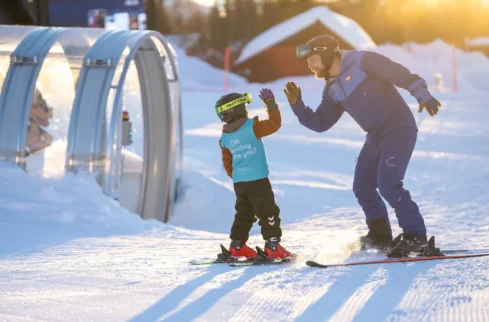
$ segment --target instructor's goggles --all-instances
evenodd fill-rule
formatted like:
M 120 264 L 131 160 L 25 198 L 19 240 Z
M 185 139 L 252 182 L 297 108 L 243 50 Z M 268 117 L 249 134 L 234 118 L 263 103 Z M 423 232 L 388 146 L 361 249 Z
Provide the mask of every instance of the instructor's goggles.
M 320 47 L 314 47 L 312 48 L 307 45 L 298 45 L 296 48 L 296 55 L 300 60 L 304 60 L 308 58 L 313 52 L 321 52 L 328 51 L 328 46 L 327 48 L 326 46 Z M 338 51 L 337 47 L 330 50 L 329 51 L 329 52 L 333 53 Z
M 312 48 L 306 45 L 298 45 L 296 48 L 296 56 L 301 60 L 303 60 L 307 58 L 314 52 L 320 52 L 325 51 L 329 48 L 327 47 L 314 47 Z
M 244 93 L 243 96 L 232 101 L 217 107 L 216 106 L 216 111 L 217 115 L 218 115 L 241 104 L 248 104 L 252 102 L 252 98 L 250 94 L 248 93 Z

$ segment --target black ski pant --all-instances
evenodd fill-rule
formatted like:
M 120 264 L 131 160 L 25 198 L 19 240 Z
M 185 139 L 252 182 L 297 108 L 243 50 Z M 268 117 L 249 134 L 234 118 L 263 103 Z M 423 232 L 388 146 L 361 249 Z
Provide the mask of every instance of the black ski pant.
M 267 240 L 272 237 L 282 237 L 282 231 L 280 227 L 279 206 L 275 203 L 274 194 L 270 182 L 268 178 L 264 178 L 259 180 L 248 182 L 242 182 L 234 183 L 234 188 L 236 196 L 236 203 L 235 208 L 236 210 L 235 219 L 231 229 L 230 239 L 234 240 L 247 241 L 249 237 L 249 233 L 254 223 L 258 219 L 258 223 L 261 227 L 261 233 L 264 239 Z

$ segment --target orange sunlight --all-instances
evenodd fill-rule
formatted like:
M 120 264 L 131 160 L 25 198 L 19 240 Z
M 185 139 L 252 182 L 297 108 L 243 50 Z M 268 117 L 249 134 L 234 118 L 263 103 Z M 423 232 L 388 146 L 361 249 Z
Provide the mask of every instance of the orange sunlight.
M 452 2 L 454 1 L 452 0 L 421 0 L 424 2 L 428 4 L 429 5 L 435 6 L 441 4 Z M 489 6 L 489 0 L 480 0 L 481 4 L 484 6 Z
M 453 3 L 453 0 L 423 0 L 420 2 L 423 2 L 430 6 L 436 6 L 451 3 Z

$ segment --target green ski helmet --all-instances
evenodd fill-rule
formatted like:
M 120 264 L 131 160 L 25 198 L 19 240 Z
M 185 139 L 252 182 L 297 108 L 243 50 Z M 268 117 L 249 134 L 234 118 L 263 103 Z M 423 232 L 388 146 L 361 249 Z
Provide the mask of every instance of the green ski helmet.
M 238 119 L 243 117 L 247 117 L 246 105 L 252 102 L 252 96 L 248 93 L 241 94 L 237 93 L 230 93 L 225 95 L 224 95 L 216 102 L 215 106 L 215 110 L 217 115 L 221 121 L 228 123 L 232 122 Z

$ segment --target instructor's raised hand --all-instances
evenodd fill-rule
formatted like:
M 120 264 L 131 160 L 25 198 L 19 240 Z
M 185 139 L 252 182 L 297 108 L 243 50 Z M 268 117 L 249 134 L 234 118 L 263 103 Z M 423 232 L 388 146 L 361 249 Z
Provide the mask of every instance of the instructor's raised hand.
M 275 99 L 273 93 L 270 89 L 266 88 L 263 88 L 260 92 L 259 96 L 262 101 L 266 104 L 270 101 L 274 100 Z
M 433 116 L 437 114 L 439 110 L 439 107 L 441 107 L 441 103 L 439 101 L 432 97 L 425 103 L 419 106 L 418 112 L 421 113 L 424 107 L 429 114 L 429 115 Z
M 301 91 L 300 87 L 296 87 L 298 86 L 293 82 L 289 82 L 286 84 L 286 88 L 284 90 L 285 95 L 286 95 L 288 100 L 290 104 L 295 104 L 297 101 L 301 96 Z

